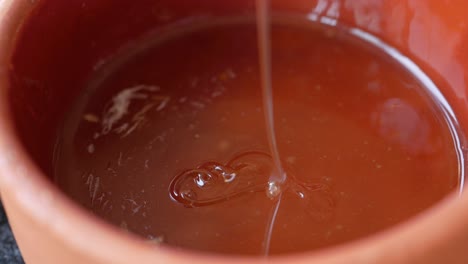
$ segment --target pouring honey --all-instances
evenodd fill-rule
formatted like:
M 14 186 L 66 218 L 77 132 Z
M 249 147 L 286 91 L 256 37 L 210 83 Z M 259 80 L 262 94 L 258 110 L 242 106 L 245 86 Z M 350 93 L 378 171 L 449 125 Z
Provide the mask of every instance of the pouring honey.
M 97 70 L 63 122 L 55 153 L 55 179 L 58 185 L 74 199 L 97 215 L 129 232 L 135 233 L 159 245 L 228 254 L 255 255 L 273 255 L 307 251 L 343 243 L 378 232 L 414 216 L 462 186 L 463 162 L 456 119 L 450 106 L 432 81 L 409 59 L 376 37 L 362 30 L 346 27 L 327 17 L 269 13 L 268 1 L 257 0 L 257 16 L 243 15 L 218 18 L 203 17 L 174 25 L 170 30 L 150 34 L 131 44 Z

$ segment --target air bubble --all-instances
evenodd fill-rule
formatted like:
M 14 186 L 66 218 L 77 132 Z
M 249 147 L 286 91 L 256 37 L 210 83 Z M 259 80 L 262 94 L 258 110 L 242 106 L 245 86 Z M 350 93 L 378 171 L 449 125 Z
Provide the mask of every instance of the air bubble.
M 236 156 L 225 165 L 215 162 L 208 162 L 203 164 L 196 169 L 188 170 L 175 177 L 170 186 L 170 195 L 172 199 L 187 207 L 197 207 L 204 206 L 228 200 L 237 196 L 249 193 L 263 191 L 273 168 L 272 159 L 268 154 L 260 152 L 249 152 Z
M 314 219 L 318 222 L 322 222 L 330 219 L 333 215 L 334 210 L 335 206 L 335 200 L 332 194 L 332 192 L 329 186 L 325 184 L 317 183 L 307 183 L 299 182 L 295 179 L 293 179 L 291 184 L 290 184 L 289 188 L 297 197 L 299 203 L 303 203 L 303 207 L 308 214 Z
M 280 195 L 282 191 L 281 190 L 281 186 L 279 182 L 269 182 L 268 184 L 267 191 L 267 195 L 270 199 L 274 199 Z
M 206 187 L 213 183 L 215 180 L 216 175 L 202 171 L 200 172 L 195 172 L 196 176 L 195 176 L 194 180 L 198 187 L 201 188 Z
M 318 220 L 328 219 L 332 214 L 334 206 L 334 201 L 327 183 L 312 183 L 302 182 L 295 178 L 293 174 L 288 173 L 288 178 L 286 182 L 271 181 L 270 178 L 274 169 L 273 159 L 269 154 L 258 151 L 252 151 L 241 154 L 235 157 L 225 164 L 214 162 L 206 162 L 194 169 L 184 171 L 175 177 L 171 183 L 169 190 L 172 199 L 186 207 L 201 207 L 215 204 L 253 193 L 264 192 L 266 196 L 272 200 L 277 199 L 280 195 L 286 191 L 293 194 L 298 200 L 297 202 L 303 203 L 308 213 Z

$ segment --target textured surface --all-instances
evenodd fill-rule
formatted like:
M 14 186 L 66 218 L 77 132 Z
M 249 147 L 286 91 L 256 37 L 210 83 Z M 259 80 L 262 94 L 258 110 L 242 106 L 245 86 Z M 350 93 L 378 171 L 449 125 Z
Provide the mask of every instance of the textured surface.
M 24 263 L 21 256 L 20 252 L 17 246 L 9 225 L 2 205 L 0 203 L 0 264 L 15 264 Z

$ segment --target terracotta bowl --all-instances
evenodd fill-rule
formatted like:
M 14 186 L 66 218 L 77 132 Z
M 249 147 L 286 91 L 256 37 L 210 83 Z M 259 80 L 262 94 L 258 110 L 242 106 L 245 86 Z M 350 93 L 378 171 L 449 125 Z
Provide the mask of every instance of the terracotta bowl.
M 98 0 L 1 0 L 0 5 L 0 193 L 16 238 L 27 263 L 262 263 L 267 259 L 220 256 L 176 250 L 166 247 L 151 247 L 137 237 L 123 233 L 92 215 L 69 199 L 52 184 L 50 163 L 52 135 L 60 116 L 79 91 L 80 84 L 97 63 L 117 51 L 122 44 L 153 28 L 162 26 L 188 17 L 204 15 L 218 16 L 232 13 L 253 12 L 253 1 L 241 0 L 158 0 Z M 463 130 L 468 131 L 468 91 L 465 82 L 468 71 L 468 1 L 462 0 L 284 0 L 273 1 L 274 9 L 306 14 L 320 18 L 327 17 L 348 25 L 357 27 L 378 36 L 403 52 L 418 64 L 437 84 L 456 112 Z M 468 192 L 460 196 L 454 194 L 423 213 L 391 229 L 348 244 L 313 252 L 272 258 L 267 261 L 275 263 L 468 263 Z

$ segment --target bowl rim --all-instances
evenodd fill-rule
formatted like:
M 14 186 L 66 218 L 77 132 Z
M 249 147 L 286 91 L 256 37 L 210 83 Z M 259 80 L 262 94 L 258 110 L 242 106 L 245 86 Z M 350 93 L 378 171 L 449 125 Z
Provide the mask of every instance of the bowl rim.
M 422 213 L 394 227 L 362 239 L 321 250 L 268 258 L 219 255 L 176 249 L 164 246 L 157 247 L 151 246 L 138 237 L 122 232 L 87 212 L 72 201 L 56 187 L 48 181 L 46 177 L 34 163 L 16 134 L 7 94 L 9 83 L 10 57 L 14 49 L 15 39 L 21 25 L 28 15 L 40 1 L 20 0 L 2 0 L 0 4 L 0 52 L 0 65 L 0 119 L 2 123 L 0 131 L 0 191 L 5 202 L 25 213 L 28 218 L 42 226 L 44 233 L 48 232 L 66 246 L 94 259 L 109 263 L 120 263 L 126 260 L 138 261 L 142 263 L 150 263 L 156 260 L 166 263 L 260 263 L 267 262 L 274 263 L 378 263 L 385 261 L 400 263 L 415 263 L 415 259 L 427 259 L 427 252 L 437 252 L 438 244 L 458 236 L 462 233 L 468 235 L 468 220 L 468 193 L 464 193 L 459 197 L 455 193 Z M 444 228 L 440 228 L 440 223 L 444 223 Z M 91 239 L 89 234 L 93 234 Z

